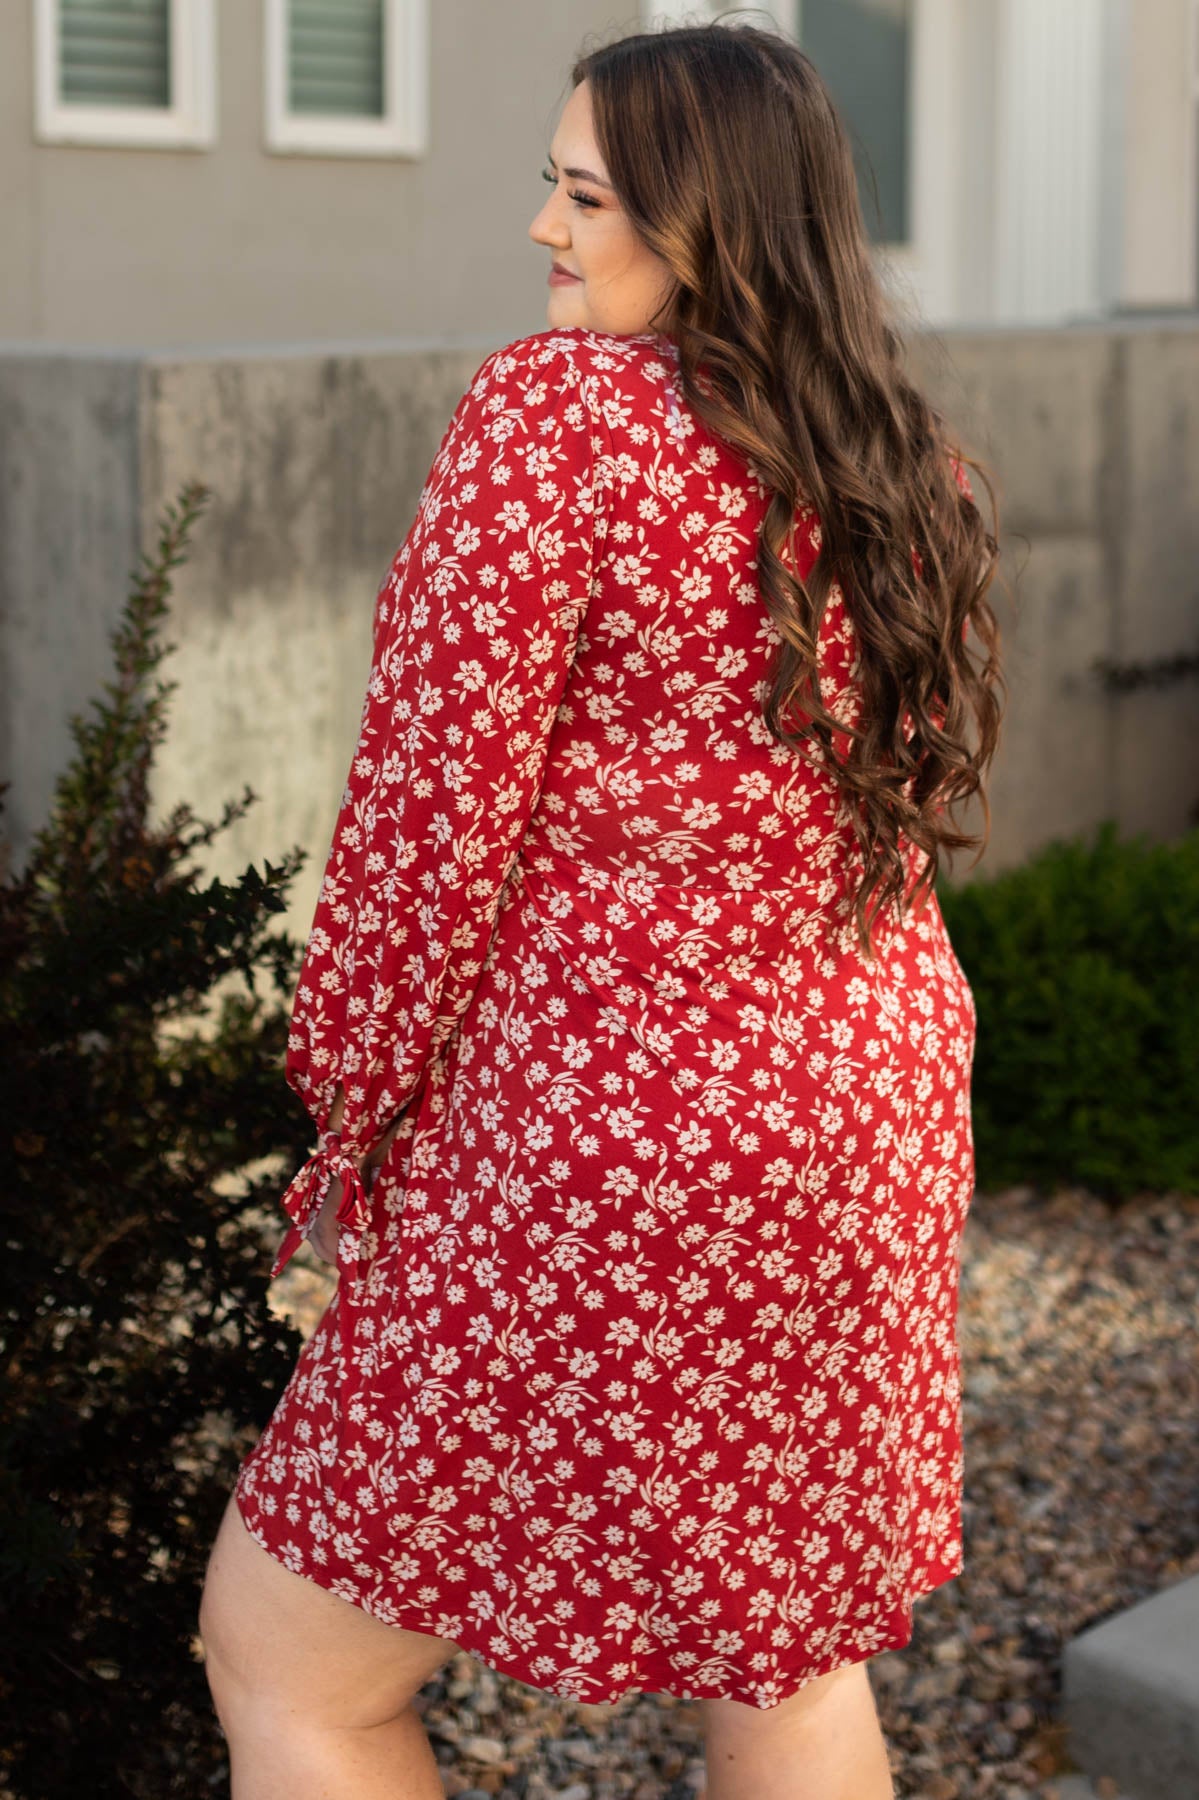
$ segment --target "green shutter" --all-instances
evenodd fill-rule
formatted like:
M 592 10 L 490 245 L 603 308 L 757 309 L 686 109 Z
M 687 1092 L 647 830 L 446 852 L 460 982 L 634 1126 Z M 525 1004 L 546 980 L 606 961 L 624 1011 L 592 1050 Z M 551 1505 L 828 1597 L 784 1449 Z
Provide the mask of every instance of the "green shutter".
M 156 108 L 170 107 L 170 0 L 59 0 L 61 39 L 60 88 L 62 102 L 72 104 Z
M 291 0 L 288 9 L 288 106 L 293 113 L 375 118 L 384 116 L 384 0 Z

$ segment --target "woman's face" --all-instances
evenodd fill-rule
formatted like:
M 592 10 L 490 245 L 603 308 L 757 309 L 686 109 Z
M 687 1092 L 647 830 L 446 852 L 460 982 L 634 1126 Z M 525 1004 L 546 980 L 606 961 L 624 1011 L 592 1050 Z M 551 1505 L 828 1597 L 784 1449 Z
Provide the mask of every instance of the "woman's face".
M 579 326 L 620 335 L 636 335 L 652 330 L 650 319 L 675 283 L 666 263 L 639 240 L 612 189 L 593 132 L 589 84 L 585 80 L 575 87 L 561 114 L 543 174 L 554 186 L 529 228 L 530 239 L 552 251 L 552 258 L 572 279 L 562 280 L 550 270 L 547 306 L 549 327 Z

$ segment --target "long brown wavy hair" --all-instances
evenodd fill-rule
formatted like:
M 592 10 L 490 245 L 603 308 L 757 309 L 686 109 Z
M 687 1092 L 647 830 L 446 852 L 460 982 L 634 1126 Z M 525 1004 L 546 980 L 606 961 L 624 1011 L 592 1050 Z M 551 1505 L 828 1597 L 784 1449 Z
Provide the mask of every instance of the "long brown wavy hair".
M 635 230 L 675 275 L 674 288 L 649 327 L 677 341 L 684 397 L 709 427 L 752 462 L 772 493 L 759 532 L 757 573 L 765 605 L 780 635 L 762 715 L 775 738 L 829 766 L 849 809 L 865 865 L 852 902 L 860 940 L 868 951 L 875 918 L 892 902 L 900 913 L 934 886 L 942 853 L 986 846 L 991 816 L 982 778 L 996 747 L 1002 711 L 998 624 L 986 595 L 995 573 L 999 543 L 954 475 L 951 455 L 983 476 L 998 529 L 994 490 L 983 466 L 951 443 L 944 421 L 901 369 L 902 341 L 871 259 L 846 129 L 815 65 L 793 42 L 752 25 L 718 23 L 629 34 L 578 57 L 571 83 L 589 82 L 595 134 L 613 186 Z M 858 639 L 858 723 L 851 726 L 821 701 L 816 636 L 833 584 L 841 588 Z M 805 583 L 794 573 L 793 536 L 799 504 L 811 505 L 822 525 L 821 551 Z M 981 832 L 959 830 L 950 810 L 977 793 L 983 810 Z M 910 884 L 904 839 L 927 854 L 921 874 Z

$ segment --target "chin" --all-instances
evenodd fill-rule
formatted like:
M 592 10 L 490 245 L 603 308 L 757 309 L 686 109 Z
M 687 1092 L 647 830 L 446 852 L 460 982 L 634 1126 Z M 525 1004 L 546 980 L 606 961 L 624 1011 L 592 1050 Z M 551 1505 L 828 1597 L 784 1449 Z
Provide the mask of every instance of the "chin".
M 553 289 L 548 295 L 546 312 L 548 324 L 552 327 L 572 327 L 590 328 L 591 322 L 581 295 L 566 289 Z

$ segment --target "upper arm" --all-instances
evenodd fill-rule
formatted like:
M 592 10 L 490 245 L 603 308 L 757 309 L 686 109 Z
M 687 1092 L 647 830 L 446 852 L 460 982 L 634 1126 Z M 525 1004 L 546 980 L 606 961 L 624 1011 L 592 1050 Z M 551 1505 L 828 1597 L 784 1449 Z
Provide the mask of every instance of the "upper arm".
M 346 1128 L 353 1136 L 376 1103 L 392 1110 L 452 1025 L 475 980 L 505 879 L 538 798 L 551 734 L 591 590 L 596 528 L 593 423 L 570 351 L 531 337 L 494 353 L 485 361 L 457 409 L 424 487 L 418 514 L 377 597 L 375 643 L 359 735 L 321 892 L 313 943 L 292 1027 L 296 1082 L 330 1084 L 350 1058 L 360 1080 L 346 1102 Z
M 534 335 L 490 354 L 477 372 L 456 410 L 425 484 L 412 528 L 394 560 L 376 603 L 376 656 L 385 677 L 397 674 L 397 659 L 414 658 L 415 668 L 452 682 L 460 700 L 473 693 L 496 697 L 485 675 L 500 673 L 505 660 L 524 669 L 547 661 L 551 647 L 544 637 L 575 631 L 589 595 L 595 532 L 592 421 L 571 354 Z

